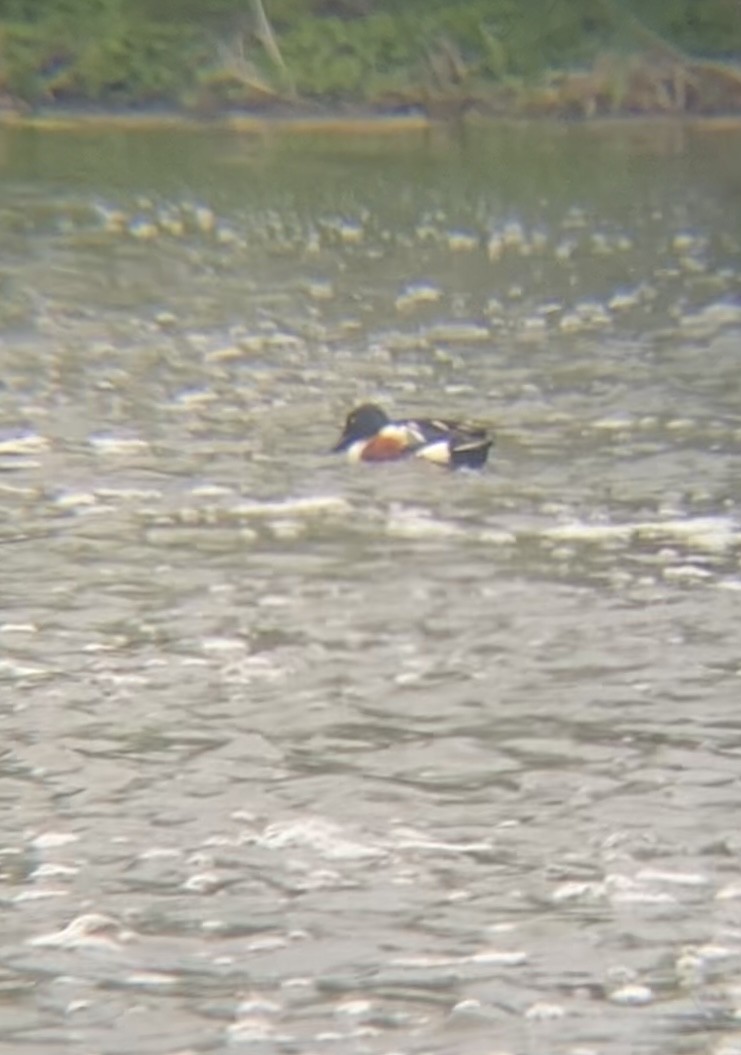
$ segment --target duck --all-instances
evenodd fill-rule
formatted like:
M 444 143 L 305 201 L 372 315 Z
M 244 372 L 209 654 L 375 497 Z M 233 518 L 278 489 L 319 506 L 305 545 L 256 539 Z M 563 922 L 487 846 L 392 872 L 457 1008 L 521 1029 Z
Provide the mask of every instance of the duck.
M 368 402 L 357 407 L 348 414 L 339 440 L 332 449 L 333 453 L 345 453 L 351 462 L 380 462 L 411 458 L 420 458 L 449 469 L 480 469 L 485 465 L 493 440 L 484 427 L 470 423 L 436 418 L 413 418 L 392 420 L 380 406 Z

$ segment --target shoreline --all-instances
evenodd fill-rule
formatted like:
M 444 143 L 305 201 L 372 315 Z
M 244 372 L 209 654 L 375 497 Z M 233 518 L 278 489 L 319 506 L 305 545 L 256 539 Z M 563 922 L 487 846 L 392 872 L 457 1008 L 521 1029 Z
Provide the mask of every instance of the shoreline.
M 401 6 L 386 0 L 223 0 L 205 5 L 197 0 L 170 0 L 157 6 L 136 0 L 17 0 L 0 6 L 0 126 L 83 127 L 105 124 L 133 127 L 214 127 L 258 134 L 268 130 L 360 132 L 465 127 L 476 121 L 517 123 L 539 121 L 584 123 L 655 118 L 674 120 L 741 114 L 741 22 L 735 8 L 740 0 L 705 0 L 703 17 L 689 19 L 686 0 L 655 0 L 639 13 L 620 0 L 554 5 L 553 0 L 514 5 L 511 0 L 410 0 Z
M 438 129 L 470 129 L 501 126 L 520 127 L 541 125 L 556 128 L 579 128 L 603 131 L 607 129 L 667 126 L 712 132 L 741 131 L 741 112 L 730 112 L 725 114 L 651 113 L 620 113 L 582 117 L 559 114 L 483 114 L 477 111 L 453 118 L 438 118 L 419 111 L 404 113 L 390 113 L 368 108 L 349 113 L 339 108 L 309 114 L 301 113 L 299 107 L 281 112 L 248 112 L 222 111 L 206 118 L 176 109 L 128 110 L 49 107 L 26 113 L 13 109 L 0 109 L 0 129 L 22 129 L 63 132 L 112 129 L 138 131 L 232 132 L 245 135 L 259 135 L 276 132 L 289 134 L 394 135 L 429 132 Z

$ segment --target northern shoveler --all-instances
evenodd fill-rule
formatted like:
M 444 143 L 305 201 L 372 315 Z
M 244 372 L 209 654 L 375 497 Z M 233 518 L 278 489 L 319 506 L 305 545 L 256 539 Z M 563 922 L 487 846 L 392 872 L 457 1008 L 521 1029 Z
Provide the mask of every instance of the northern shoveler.
M 409 457 L 418 457 L 452 469 L 466 468 L 478 469 L 484 466 L 493 441 L 484 428 L 472 424 L 440 419 L 417 419 L 391 420 L 381 408 L 374 404 L 364 404 L 351 411 L 347 417 L 342 434 L 337 444 L 332 448 L 332 452 L 345 452 L 351 462 L 367 461 L 371 462 L 393 460 Z

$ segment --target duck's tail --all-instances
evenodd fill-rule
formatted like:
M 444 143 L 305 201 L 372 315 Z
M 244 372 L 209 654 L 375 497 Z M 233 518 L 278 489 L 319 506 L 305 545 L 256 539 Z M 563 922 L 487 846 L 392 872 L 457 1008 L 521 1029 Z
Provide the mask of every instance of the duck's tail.
M 487 461 L 489 451 L 493 444 L 493 439 L 485 435 L 479 437 L 462 439 L 457 442 L 451 442 L 450 449 L 450 468 L 455 469 L 482 469 Z

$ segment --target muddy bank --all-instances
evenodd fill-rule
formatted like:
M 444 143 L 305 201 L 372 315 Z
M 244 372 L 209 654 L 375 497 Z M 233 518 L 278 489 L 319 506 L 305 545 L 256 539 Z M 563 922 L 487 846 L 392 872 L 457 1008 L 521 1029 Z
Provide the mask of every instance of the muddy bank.
M 493 124 L 517 125 L 543 121 L 567 126 L 574 121 L 563 115 L 487 115 L 468 113 L 459 122 L 446 122 L 420 111 L 397 114 L 357 110 L 352 113 L 325 112 L 308 116 L 300 112 L 264 113 L 220 113 L 207 121 L 177 110 L 136 111 L 76 110 L 66 108 L 49 108 L 38 112 L 0 111 L 0 128 L 25 128 L 48 132 L 96 132 L 106 128 L 156 133 L 165 130 L 182 130 L 190 132 L 227 131 L 246 136 L 291 135 L 347 135 L 400 136 L 430 132 L 447 124 L 452 130 L 467 131 Z M 690 129 L 707 133 L 720 133 L 741 130 L 741 112 L 715 115 L 625 114 L 593 117 L 582 123 L 597 133 L 605 132 L 629 125 L 637 131 L 664 128 Z

